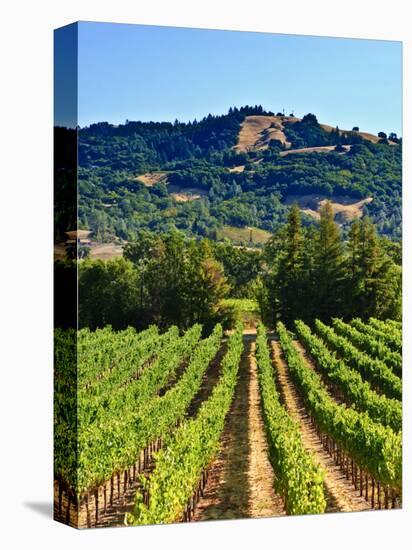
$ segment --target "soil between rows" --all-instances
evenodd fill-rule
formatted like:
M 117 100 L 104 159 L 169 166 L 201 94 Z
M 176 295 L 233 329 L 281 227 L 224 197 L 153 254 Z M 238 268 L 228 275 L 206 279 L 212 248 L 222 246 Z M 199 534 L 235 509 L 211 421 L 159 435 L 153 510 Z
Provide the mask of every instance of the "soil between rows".
M 224 430 L 221 439 L 221 448 L 209 471 L 208 481 L 202 498 L 198 504 L 194 514 L 194 521 L 243 518 L 255 518 L 285 515 L 282 499 L 274 491 L 274 473 L 269 461 L 264 426 L 260 410 L 260 396 L 257 375 L 257 369 L 254 354 L 256 333 L 244 334 L 244 348 L 239 368 L 238 381 L 231 408 L 228 413 Z

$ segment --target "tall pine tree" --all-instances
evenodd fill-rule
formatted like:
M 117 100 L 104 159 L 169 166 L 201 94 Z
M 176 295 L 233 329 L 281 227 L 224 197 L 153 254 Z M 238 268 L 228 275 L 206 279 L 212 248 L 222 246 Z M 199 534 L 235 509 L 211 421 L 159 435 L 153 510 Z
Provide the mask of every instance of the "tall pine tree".
M 302 308 L 302 301 L 304 298 L 305 276 L 303 268 L 304 241 L 303 237 L 300 212 L 297 204 L 295 202 L 290 209 L 283 245 L 282 253 L 280 257 L 277 278 L 277 286 L 279 295 L 280 311 L 280 318 L 288 325 L 292 325 L 294 321 L 299 315 Z
M 327 321 L 333 316 L 339 314 L 342 310 L 344 297 L 343 293 L 345 277 L 345 260 L 342 240 L 339 227 L 334 221 L 333 209 L 331 204 L 328 200 L 322 206 L 320 210 L 320 225 L 315 247 L 315 259 L 313 287 L 315 290 L 315 300 L 317 316 L 321 319 Z
M 350 310 L 351 315 L 359 316 L 366 319 L 371 315 L 380 318 L 391 317 L 396 318 L 400 316 L 401 276 L 401 270 L 386 253 L 377 234 L 376 229 L 369 218 L 367 217 L 354 223 L 349 234 L 349 241 L 348 245 L 350 270 L 348 280 L 348 292 L 351 305 Z

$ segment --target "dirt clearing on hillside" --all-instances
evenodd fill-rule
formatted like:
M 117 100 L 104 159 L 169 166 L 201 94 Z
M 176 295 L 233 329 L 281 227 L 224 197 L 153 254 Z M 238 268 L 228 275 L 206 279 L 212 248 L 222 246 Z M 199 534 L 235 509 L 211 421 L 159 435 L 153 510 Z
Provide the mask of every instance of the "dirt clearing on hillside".
M 151 172 L 140 175 L 135 178 L 134 179 L 148 187 L 151 187 L 161 182 L 167 183 L 167 172 L 164 172 L 160 171 L 158 172 Z
M 229 172 L 234 173 L 242 173 L 245 169 L 245 165 L 240 165 L 238 166 L 234 166 L 236 167 L 229 168 Z
M 111 259 L 117 257 L 121 257 L 123 254 L 123 246 L 118 244 L 112 243 L 93 243 L 90 249 L 90 254 L 91 258 L 96 259 L 106 260 Z
M 291 149 L 286 151 L 282 151 L 278 154 L 281 156 L 287 156 L 292 154 L 313 153 L 313 152 L 318 153 L 326 153 L 330 152 L 334 150 L 336 146 L 334 145 L 332 146 L 307 147 L 298 149 Z M 347 152 L 351 149 L 351 145 L 344 145 L 345 152 Z M 344 152 L 337 154 L 345 154 Z
M 373 198 L 369 197 L 359 200 L 343 195 L 333 195 L 330 197 L 320 194 L 305 194 L 303 195 L 298 194 L 286 196 L 285 203 L 289 205 L 296 202 L 302 212 L 318 220 L 320 219 L 320 208 L 326 201 L 330 200 L 336 221 L 340 223 L 350 220 L 361 218 L 364 214 L 363 210 L 364 206 L 372 202 Z
M 176 193 L 172 192 L 174 193 L 170 193 L 170 196 L 177 202 L 183 203 L 185 202 L 189 202 L 200 199 L 202 197 L 199 195 L 194 194 Z
M 294 120 L 290 117 L 284 117 L 272 116 L 257 115 L 246 117 L 241 126 L 237 145 L 232 148 L 238 152 L 245 152 L 255 150 L 263 150 L 268 148 L 270 141 L 275 140 L 279 141 L 288 147 L 291 145 L 288 141 L 283 131 L 283 121 L 287 121 Z

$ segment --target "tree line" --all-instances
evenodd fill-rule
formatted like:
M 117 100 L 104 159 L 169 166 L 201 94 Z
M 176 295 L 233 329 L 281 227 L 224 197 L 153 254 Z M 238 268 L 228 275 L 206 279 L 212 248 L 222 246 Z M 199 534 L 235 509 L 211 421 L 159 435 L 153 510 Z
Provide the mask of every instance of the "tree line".
M 264 250 L 265 269 L 262 275 L 258 296 L 262 317 L 272 327 L 279 319 L 292 328 L 295 319 L 301 319 L 311 324 L 315 318 L 328 322 L 333 316 L 348 319 L 355 317 L 367 318 L 371 316 L 383 319 L 388 318 L 397 319 L 401 318 L 401 266 L 395 261 L 400 259 L 378 235 L 375 227 L 368 216 L 353 222 L 345 240 L 342 235 L 340 228 L 335 221 L 331 204 L 327 201 L 320 210 L 320 222 L 318 227 L 303 228 L 300 211 L 296 204 L 292 205 L 287 224 L 270 239 Z
M 123 258 L 106 261 L 86 260 L 79 263 L 79 327 L 87 326 L 92 329 L 109 324 L 117 330 L 131 325 L 141 329 L 151 324 L 164 328 L 174 324 L 184 330 L 196 323 L 201 323 L 208 334 L 219 321 L 227 327 L 230 323 L 230 312 L 221 302 L 229 294 L 229 286 L 221 264 L 215 258 L 211 243 L 207 240 L 197 241 L 188 239 L 180 232 L 175 231 L 162 235 L 146 232 L 140 232 L 138 240 L 125 246 Z
M 303 227 L 299 209 L 296 204 L 291 207 L 287 224 L 276 232 L 261 251 L 208 240 L 188 238 L 183 232 L 173 231 L 163 234 L 140 230 L 138 238 L 124 247 L 124 257 L 106 261 L 87 259 L 80 261 L 78 267 L 79 287 L 79 326 L 93 329 L 110 324 L 117 330 L 130 326 L 142 329 L 153 323 L 163 328 L 175 324 L 183 330 L 200 322 L 208 333 L 218 321 L 228 328 L 235 322 L 236 312 L 225 302 L 226 298 L 254 298 L 258 301 L 263 322 L 272 327 L 280 319 L 290 328 L 296 318 L 311 324 L 317 318 L 327 322 L 333 317 L 348 319 L 358 316 L 364 319 L 370 317 L 399 319 L 401 315 L 401 247 L 377 235 L 375 227 L 367 216 L 353 222 L 346 238 L 334 220 L 331 204 L 326 202 L 320 212 L 319 226 Z

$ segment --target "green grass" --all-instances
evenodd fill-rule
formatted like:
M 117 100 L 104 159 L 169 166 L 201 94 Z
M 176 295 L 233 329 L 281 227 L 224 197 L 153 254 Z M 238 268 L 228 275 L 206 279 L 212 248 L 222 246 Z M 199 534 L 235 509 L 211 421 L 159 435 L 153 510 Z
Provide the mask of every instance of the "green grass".
M 236 244 L 248 245 L 265 244 L 271 236 L 271 233 L 265 230 L 253 227 L 247 227 L 241 228 L 230 226 L 225 225 L 218 233 L 218 239 L 222 239 L 226 238 L 230 240 Z M 250 240 L 252 236 L 252 241 Z
M 222 301 L 224 305 L 231 307 L 237 311 L 241 312 L 250 313 L 258 313 L 259 311 L 258 303 L 254 299 L 231 298 L 227 298 Z
M 230 298 L 222 300 L 222 305 L 229 307 L 234 310 L 236 319 L 241 321 L 245 327 L 254 327 L 258 323 L 260 319 L 260 315 L 258 303 L 252 299 L 245 299 Z

